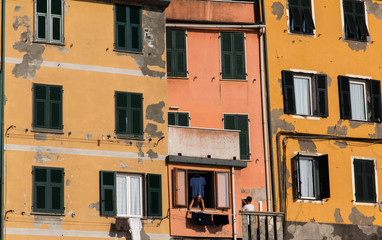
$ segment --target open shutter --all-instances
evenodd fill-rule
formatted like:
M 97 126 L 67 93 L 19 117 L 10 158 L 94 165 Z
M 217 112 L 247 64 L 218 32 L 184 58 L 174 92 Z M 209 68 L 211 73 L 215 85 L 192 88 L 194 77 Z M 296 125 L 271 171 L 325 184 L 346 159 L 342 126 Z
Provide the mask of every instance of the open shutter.
M 327 117 L 328 115 L 328 105 L 327 86 L 327 75 L 322 74 L 318 74 L 317 76 L 316 74 L 316 95 L 317 111 L 317 115 L 321 117 Z
M 129 93 L 129 101 L 130 113 L 128 117 L 127 115 L 128 121 L 128 125 L 130 129 L 129 129 L 128 133 L 133 135 L 135 136 L 139 136 L 143 134 L 143 118 L 142 101 L 143 99 L 142 94 L 134 93 Z
M 188 199 L 188 187 L 187 174 L 187 170 L 174 168 L 173 173 L 173 187 L 174 203 L 174 207 L 187 207 Z
M 289 71 L 282 71 L 282 85 L 283 91 L 284 109 L 284 113 L 287 114 L 295 114 L 296 112 L 295 100 L 294 89 L 294 83 L 293 72 Z
M 249 141 L 248 120 L 248 115 L 236 115 L 237 120 L 236 121 L 236 125 L 237 125 L 236 129 L 239 130 L 240 130 L 239 138 L 240 146 L 240 159 L 250 159 L 249 145 Z
M 100 174 L 100 201 L 101 215 L 106 216 L 115 216 L 116 214 L 116 199 L 115 176 L 115 172 L 105 171 L 101 171 Z
M 319 181 L 320 199 L 329 198 L 330 198 L 330 189 L 329 174 L 328 155 L 323 155 L 318 157 L 317 156 L 318 161 L 319 175 Z
M 365 37 L 370 35 L 369 34 L 366 23 L 365 16 L 365 9 L 364 2 L 362 1 L 355 1 L 355 13 L 356 27 L 357 25 L 361 35 L 361 36 Z
M 148 204 L 147 209 L 147 215 L 151 217 L 162 217 L 162 188 L 161 175 L 155 174 L 147 174 L 147 204 Z
M 380 123 L 381 121 L 381 88 L 380 81 L 376 80 L 370 80 L 370 85 L 371 105 L 371 121 L 377 122 Z
M 351 101 L 349 81 L 349 78 L 345 76 L 338 76 L 338 84 L 339 94 L 340 110 L 341 118 L 344 119 L 351 119 L 352 114 L 351 113 Z
M 354 14 L 355 9 L 354 2 L 356 1 L 352 0 L 344 0 L 343 3 L 343 7 L 345 23 L 345 27 L 347 27 L 346 32 L 347 30 L 350 34 L 355 35 L 357 34 L 356 23 L 355 17 Z
M 299 0 L 290 0 L 289 3 L 289 7 L 291 18 L 292 23 L 293 21 L 294 27 L 301 28 L 302 26 L 302 17 L 300 13 L 299 6 Z
M 302 10 L 302 14 L 305 20 L 307 31 L 308 32 L 312 32 L 315 28 L 314 22 L 313 20 L 312 13 L 311 0 L 302 0 L 301 6 Z
M 299 152 L 296 156 L 291 159 L 292 171 L 292 177 L 293 189 L 293 193 L 294 199 L 299 199 L 301 196 L 300 182 L 299 169 Z
M 230 188 L 229 173 L 227 172 L 217 172 L 215 173 L 216 193 L 216 207 L 219 209 L 225 209 L 230 208 Z
M 169 76 L 173 76 L 175 75 L 174 70 L 174 66 L 173 66 L 175 61 L 173 60 L 174 50 L 172 46 L 173 44 L 173 36 L 174 30 L 166 30 L 166 39 L 167 57 L 167 75 Z

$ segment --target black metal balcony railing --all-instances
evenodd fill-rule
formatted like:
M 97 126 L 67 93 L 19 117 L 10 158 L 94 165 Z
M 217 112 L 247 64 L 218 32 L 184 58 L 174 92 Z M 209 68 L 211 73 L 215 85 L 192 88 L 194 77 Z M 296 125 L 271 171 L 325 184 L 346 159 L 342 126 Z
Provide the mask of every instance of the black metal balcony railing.
M 242 240 L 284 240 L 284 228 L 283 230 L 284 222 L 284 213 L 278 212 L 269 212 L 241 211 L 240 213 L 242 217 Z

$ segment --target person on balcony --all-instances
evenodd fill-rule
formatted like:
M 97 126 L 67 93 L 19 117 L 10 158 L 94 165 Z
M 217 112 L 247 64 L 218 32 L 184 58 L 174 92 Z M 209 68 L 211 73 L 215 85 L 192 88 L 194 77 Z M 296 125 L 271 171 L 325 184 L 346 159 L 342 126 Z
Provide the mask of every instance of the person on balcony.
M 196 197 L 192 198 L 192 200 L 189 206 L 189 210 L 191 210 L 191 208 L 200 208 L 203 212 L 205 208 L 204 201 L 201 194 L 197 194 Z
M 250 202 L 252 202 L 252 197 L 250 196 L 248 196 L 244 199 L 242 199 L 244 206 L 242 207 L 242 211 L 254 211 L 254 205 Z

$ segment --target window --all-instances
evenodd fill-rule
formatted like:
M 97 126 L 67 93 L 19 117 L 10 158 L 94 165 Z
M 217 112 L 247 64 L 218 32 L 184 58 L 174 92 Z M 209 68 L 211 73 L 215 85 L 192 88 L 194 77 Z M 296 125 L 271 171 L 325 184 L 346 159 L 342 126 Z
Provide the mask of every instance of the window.
M 142 94 L 134 93 L 116 92 L 115 96 L 116 114 L 116 128 L 115 132 L 118 134 L 123 134 L 130 135 L 134 137 L 137 136 L 139 137 L 143 135 L 143 122 L 142 99 Z
M 166 30 L 167 62 L 167 75 L 170 77 L 187 77 L 187 70 L 186 47 L 186 32 L 183 30 Z
M 289 13 L 290 17 L 289 19 L 290 27 L 290 31 L 293 32 L 307 34 L 313 34 L 313 29 L 314 31 L 315 27 L 312 15 L 312 11 L 311 0 L 289 0 Z
M 50 43 L 64 43 L 63 30 L 63 0 L 35 0 L 35 40 Z
M 239 136 L 240 152 L 240 159 L 250 159 L 249 140 L 248 121 L 249 123 L 248 115 L 240 115 L 224 114 L 224 129 L 236 130 L 240 130 Z
M 357 202 L 362 202 L 375 203 L 377 202 L 376 195 L 376 186 L 375 171 L 374 160 L 369 160 L 355 159 L 353 160 L 354 174 L 354 178 L 355 200 Z
M 168 125 L 183 126 L 189 126 L 189 113 L 175 112 L 168 112 Z
M 33 87 L 34 94 L 33 115 L 33 127 L 40 128 L 59 129 L 63 129 L 62 120 L 62 86 L 45 85 L 39 84 L 34 84 Z
M 330 197 L 329 173 L 328 162 L 328 155 L 316 156 L 304 156 L 299 154 L 292 159 L 293 182 L 294 190 L 294 195 L 296 199 L 303 199 L 318 200 Z
M 174 205 L 176 207 L 188 207 L 192 200 L 197 194 L 201 194 L 203 198 L 204 202 L 206 208 L 227 209 L 230 208 L 230 200 L 229 196 L 230 192 L 230 181 L 228 172 L 223 172 L 201 171 L 181 169 L 177 168 L 173 170 L 173 183 Z M 197 192 L 195 188 L 199 189 Z
M 222 72 L 222 79 L 241 79 L 245 80 L 246 78 L 245 60 L 244 33 L 238 32 L 225 32 L 220 34 L 221 40 L 221 50 Z
M 132 51 L 137 52 L 141 52 L 142 47 L 141 38 L 142 33 L 141 32 L 141 8 L 132 6 L 120 5 L 115 5 L 115 48 L 118 50 Z
M 381 90 L 380 81 L 376 80 L 354 79 L 350 78 L 346 76 L 338 76 L 339 99 L 340 104 L 341 118 L 346 119 L 356 120 L 377 122 L 381 122 Z
M 366 23 L 365 10 L 365 6 L 363 1 L 357 0 L 343 0 L 344 24 L 345 37 L 348 39 L 365 41 L 369 34 Z
M 145 205 L 144 197 L 143 193 L 145 188 L 143 185 L 143 175 L 139 174 L 125 173 L 119 173 L 107 171 L 100 171 L 101 215 L 106 216 L 136 217 L 140 217 L 144 216 L 144 211 L 148 217 L 162 217 L 162 188 L 161 175 L 153 174 L 146 174 L 146 186 L 147 204 Z
M 59 168 L 33 167 L 33 212 L 54 213 L 64 213 L 64 169 Z
M 327 76 L 323 74 L 312 74 L 296 73 L 289 71 L 282 71 L 282 85 L 283 89 L 284 111 L 285 114 L 295 114 L 307 116 L 311 116 L 328 117 L 327 77 Z

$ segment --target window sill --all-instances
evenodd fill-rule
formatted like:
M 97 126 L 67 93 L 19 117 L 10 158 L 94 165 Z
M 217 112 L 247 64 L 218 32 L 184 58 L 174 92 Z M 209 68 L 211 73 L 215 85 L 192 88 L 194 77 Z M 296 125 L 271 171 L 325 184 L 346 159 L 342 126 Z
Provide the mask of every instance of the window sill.
M 187 77 L 183 77 L 171 76 L 167 76 L 167 79 L 171 79 L 182 80 L 189 80 L 189 78 Z
M 322 205 L 324 204 L 324 200 L 322 199 L 323 200 L 311 199 L 297 199 L 296 202 L 307 203 L 323 204 Z
M 294 115 L 291 117 L 296 118 L 303 119 L 316 120 L 320 120 L 321 118 L 316 116 L 312 116 L 298 115 Z
M 288 33 L 294 35 L 302 36 L 311 37 L 316 37 L 315 34 L 315 32 L 311 33 L 307 33 L 298 31 L 293 31 L 289 30 Z
M 367 43 L 368 41 L 367 37 L 366 39 L 362 39 L 350 38 L 344 37 L 344 40 L 349 41 L 360 42 Z
M 372 206 L 375 207 L 380 205 L 378 203 L 366 202 L 357 202 L 353 201 L 354 205 L 358 205 L 363 206 L 361 205 L 366 206 Z
M 229 79 L 221 78 L 220 81 L 231 81 L 244 82 L 248 82 L 248 80 L 246 79 L 238 79 L 232 78 L 234 79 Z
M 36 212 L 31 212 L 31 215 L 36 215 L 51 216 L 65 216 L 65 214 L 63 213 L 52 213 Z
M 50 129 L 46 128 L 48 129 L 42 128 L 32 128 L 31 132 L 40 133 L 56 134 L 64 135 L 62 134 L 64 134 L 63 130 L 57 129 Z
M 65 46 L 65 43 L 48 42 L 36 40 L 33 40 L 32 43 L 44 44 L 48 45 L 61 46 Z
M 114 49 L 113 51 L 118 53 L 133 54 L 143 55 L 144 53 L 141 51 L 136 51 L 126 50 Z
M 145 140 L 143 136 L 144 135 L 139 136 L 135 136 L 126 134 L 116 134 L 114 137 L 114 138 L 126 140 L 132 140 L 143 141 Z

